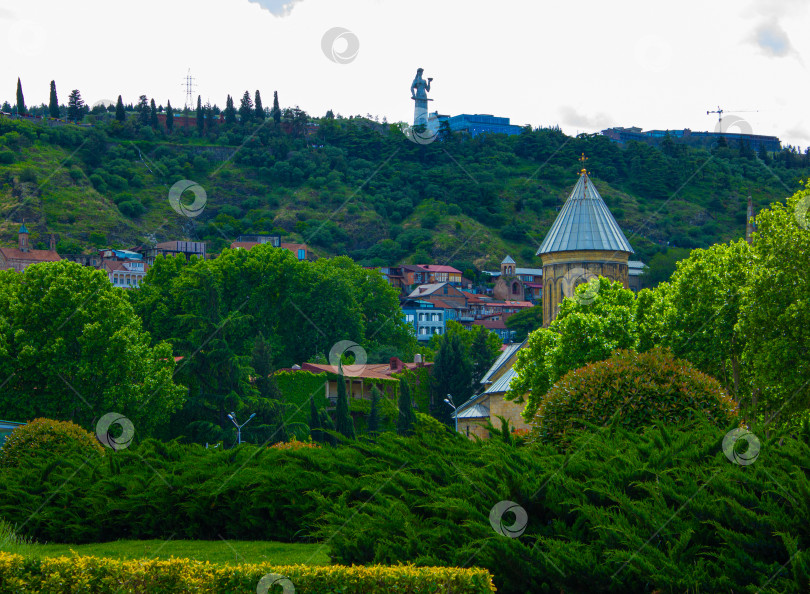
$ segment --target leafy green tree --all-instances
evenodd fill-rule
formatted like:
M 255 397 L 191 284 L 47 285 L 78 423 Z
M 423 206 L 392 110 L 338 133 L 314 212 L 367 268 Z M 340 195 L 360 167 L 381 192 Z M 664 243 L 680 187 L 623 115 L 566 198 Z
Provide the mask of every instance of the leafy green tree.
M 224 111 L 226 125 L 232 125 L 236 123 L 236 111 L 234 107 L 234 103 L 232 97 L 228 94 L 226 101 L 226 107 Z
M 756 216 L 757 229 L 753 242 L 753 266 L 739 303 L 739 323 L 735 330 L 744 342 L 743 356 L 755 379 L 752 392 L 752 406 L 754 415 L 765 423 L 796 430 L 803 419 L 807 419 L 810 404 L 810 274 L 810 183 L 787 200 L 787 204 L 775 203 Z
M 515 337 L 515 342 L 521 342 L 525 340 L 531 332 L 543 326 L 543 316 L 542 305 L 536 305 L 520 311 L 509 316 L 505 322 L 506 327 L 516 332 Z
M 374 435 L 380 432 L 380 414 L 379 405 L 381 396 L 378 388 L 374 386 L 371 393 L 371 405 L 367 429 L 369 434 Z
M 196 111 L 196 124 L 198 132 L 202 135 L 204 131 L 205 125 L 205 115 L 202 104 L 200 95 L 198 95 Z
M 115 112 L 115 117 L 116 121 L 123 123 L 125 121 L 126 117 L 125 109 L 123 103 L 121 94 L 119 95 L 117 100 Z
M 449 393 L 452 397 L 454 402 L 459 405 L 469 399 L 473 394 L 472 377 L 472 364 L 458 334 L 448 334 L 442 342 L 434 362 L 431 372 L 431 415 L 449 426 L 453 426 L 452 409 L 443 401 Z
M 398 410 L 397 433 L 402 436 L 410 436 L 414 434 L 415 416 L 413 409 L 413 405 L 410 393 L 410 389 L 406 381 L 400 381 L 399 387 L 400 389 L 398 400 Z
M 239 111 L 240 119 L 242 123 L 249 123 L 253 117 L 254 111 L 254 107 L 253 102 L 248 91 L 245 91 L 241 100 L 240 105 Z
M 274 96 L 272 114 L 275 124 L 279 124 L 281 121 L 281 112 L 279 104 L 278 95 L 277 91 L 274 91 Z
M 255 95 L 255 100 L 254 104 L 255 108 L 255 118 L 259 121 L 264 121 L 266 116 L 263 106 L 259 90 L 256 90 Z
M 18 115 L 26 115 L 27 112 L 23 93 L 20 79 L 18 76 L 16 95 L 16 110 Z
M 53 118 L 60 118 L 60 112 L 56 88 L 55 81 L 52 80 L 50 84 L 49 109 L 49 116 Z
M 153 129 L 157 130 L 159 124 L 157 114 L 157 109 L 156 104 L 154 99 L 151 99 L 150 106 L 150 125 Z
M 349 411 L 349 406 L 346 385 L 341 365 L 337 378 L 337 399 L 335 413 L 335 420 L 336 430 L 344 436 L 350 439 L 356 439 L 355 430 L 353 420 Z
M 121 413 L 132 421 L 139 435 L 146 435 L 168 420 L 170 414 L 181 405 L 185 390 L 172 381 L 175 365 L 170 345 L 162 341 L 150 347 L 150 339 L 123 292 L 112 286 L 103 272 L 64 260 L 28 266 L 24 274 L 9 270 L 0 273 L 0 376 L 8 379 L 0 392 L 0 409 L 11 418 L 30 419 L 38 416 L 71 421 L 91 429 L 93 420 L 108 412 Z
M 85 110 L 85 104 L 78 89 L 71 90 L 68 100 L 67 119 L 76 122 L 80 121 L 83 118 Z
M 472 367 L 472 381 L 473 391 L 475 391 L 481 380 L 496 358 L 500 348 L 500 339 L 498 342 L 498 350 L 494 350 L 490 341 L 490 337 L 496 335 L 482 326 L 474 326 L 471 331 L 474 335 L 472 342 L 469 348 L 470 359 Z
M 170 101 L 167 101 L 166 116 L 166 125 L 167 131 L 171 134 L 173 130 L 174 120 L 174 110 L 171 105 Z

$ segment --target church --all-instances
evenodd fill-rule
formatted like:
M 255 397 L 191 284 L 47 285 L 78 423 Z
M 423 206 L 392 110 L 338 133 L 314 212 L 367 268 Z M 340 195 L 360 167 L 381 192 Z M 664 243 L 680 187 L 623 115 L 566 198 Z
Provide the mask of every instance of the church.
M 643 268 L 643 263 L 628 259 L 635 252 L 583 167 L 575 185 L 537 252 L 542 261 L 542 273 L 537 269 L 517 269 L 513 259 L 508 256 L 501 264 L 501 271 L 495 290 L 510 297 L 522 294 L 526 284 L 526 272 L 534 271 L 533 281 L 542 281 L 543 326 L 548 327 L 558 314 L 561 303 L 567 297 L 573 297 L 576 287 L 602 276 L 621 283 L 626 288 L 631 288 L 631 275 L 637 277 Z M 487 438 L 488 433 L 484 427 L 488 421 L 498 428 L 500 424 L 497 415 L 506 418 L 514 429 L 521 432 L 529 431 L 530 426 L 520 416 L 524 406 L 504 399 L 515 372 L 513 367 L 519 351 L 527 344 L 525 340 L 522 344 L 508 345 L 480 382 L 482 392 L 458 407 L 456 413 L 458 430 L 468 436 Z
M 49 241 L 50 245 L 48 250 L 31 249 L 29 242 L 29 232 L 24 223 L 22 223 L 18 232 L 18 248 L 6 248 L 0 247 L 0 270 L 12 269 L 21 272 L 28 266 L 34 264 L 42 262 L 53 262 L 58 261 L 62 258 L 56 253 L 55 240 L 53 235 L 50 236 Z

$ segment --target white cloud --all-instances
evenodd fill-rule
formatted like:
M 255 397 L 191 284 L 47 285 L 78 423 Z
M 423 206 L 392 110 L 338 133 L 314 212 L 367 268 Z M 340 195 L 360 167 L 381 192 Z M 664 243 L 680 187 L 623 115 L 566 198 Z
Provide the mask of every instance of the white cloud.
M 574 108 L 570 106 L 562 106 L 559 110 L 563 123 L 567 125 L 582 128 L 593 130 L 601 130 L 613 125 L 613 119 L 607 114 L 600 112 L 591 116 L 579 112 Z
M 297 3 L 299 3 L 304 0 L 248 0 L 249 2 L 258 4 L 262 8 L 270 12 L 276 16 L 283 17 L 288 16 Z

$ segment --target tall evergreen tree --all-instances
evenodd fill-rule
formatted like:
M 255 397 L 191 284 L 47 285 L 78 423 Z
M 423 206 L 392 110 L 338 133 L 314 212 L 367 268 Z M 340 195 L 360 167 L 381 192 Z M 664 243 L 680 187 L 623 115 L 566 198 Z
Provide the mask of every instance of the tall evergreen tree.
M 368 433 L 372 435 L 379 433 L 380 429 L 380 418 L 379 403 L 381 395 L 377 387 L 375 385 L 372 389 L 371 398 L 371 407 L 368 422 Z
M 487 340 L 489 332 L 487 329 L 481 326 L 472 326 L 477 330 L 470 347 L 470 354 L 472 366 L 472 387 L 473 391 L 493 362 L 492 353 Z
M 771 161 L 770 157 L 765 147 L 764 143 L 760 143 L 758 151 L 758 156 L 766 165 L 770 165 Z
M 197 129 L 200 134 L 203 134 L 205 125 L 205 115 L 204 113 L 200 95 L 198 95 L 196 111 L 196 123 Z
M 68 100 L 67 119 L 76 122 L 80 121 L 83 117 L 85 104 L 81 97 L 79 89 L 73 89 L 70 94 Z
M 18 115 L 26 115 L 26 110 L 25 103 L 20 78 L 18 77 L 17 85 L 16 98 L 16 107 Z
M 124 122 L 126 118 L 126 114 L 121 95 L 119 95 L 116 105 L 115 113 L 115 117 L 116 121 L 120 122 Z
M 148 125 L 149 121 L 149 104 L 148 99 L 146 95 L 140 95 L 138 105 L 136 106 L 136 110 L 139 115 L 139 123 L 142 127 Z
M 397 433 L 402 436 L 408 436 L 412 435 L 414 431 L 415 419 L 409 385 L 406 381 L 400 379 L 400 390 L 398 402 L 398 410 Z
M 263 106 L 259 90 L 256 90 L 255 95 L 254 110 L 255 108 L 255 116 L 258 121 L 264 121 L 266 116 Z
M 335 431 L 335 425 L 331 417 L 326 411 L 322 410 L 320 413 L 320 423 L 323 430 L 322 433 L 322 442 L 334 446 L 338 445 L 336 437 L 326 432 L 329 431 Z
M 254 385 L 259 395 L 259 400 L 253 404 L 259 415 L 260 429 L 264 430 L 262 435 L 258 436 L 262 442 L 283 442 L 287 440 L 287 433 L 284 418 L 284 406 L 283 397 L 273 375 L 272 354 L 269 343 L 265 339 L 261 332 L 256 336 L 251 354 L 251 364 L 254 374 Z
M 159 125 L 157 114 L 157 109 L 156 104 L 153 98 L 150 103 L 150 125 L 153 129 L 157 129 Z
M 234 103 L 232 97 L 228 94 L 226 102 L 226 107 L 224 111 L 225 117 L 225 121 L 226 125 L 233 125 L 236 121 L 236 112 L 234 107 Z
M 431 414 L 436 418 L 449 426 L 453 427 L 452 410 L 444 401 L 449 393 L 452 397 L 454 402 L 459 405 L 466 401 L 472 394 L 472 365 L 465 352 L 460 335 L 453 333 L 445 336 L 437 353 L 431 373 Z
M 337 384 L 337 400 L 335 414 L 335 423 L 337 431 L 346 437 L 351 439 L 355 439 L 355 430 L 353 420 L 350 414 L 345 380 L 341 366 L 339 370 Z
M 215 122 L 215 116 L 213 106 L 208 102 L 204 105 L 203 110 L 207 126 L 209 131 L 213 129 Z
M 173 129 L 174 121 L 174 111 L 171 105 L 170 101 L 167 101 L 166 116 L 166 125 L 167 131 L 171 134 Z
M 55 81 L 52 80 L 50 84 L 49 111 L 49 116 L 53 118 L 59 118 L 60 114 L 56 88 Z
M 277 91 L 274 91 L 274 95 L 272 115 L 275 123 L 279 124 L 281 120 L 281 112 L 278 99 L 278 95 Z
M 240 105 L 239 112 L 240 118 L 242 123 L 248 123 L 251 119 L 253 115 L 254 107 L 253 102 L 248 91 L 245 91 L 241 100 Z
M 314 394 L 310 394 L 310 419 L 309 417 L 310 435 L 313 442 L 323 442 L 323 435 L 321 429 L 321 422 L 319 413 L 315 401 Z

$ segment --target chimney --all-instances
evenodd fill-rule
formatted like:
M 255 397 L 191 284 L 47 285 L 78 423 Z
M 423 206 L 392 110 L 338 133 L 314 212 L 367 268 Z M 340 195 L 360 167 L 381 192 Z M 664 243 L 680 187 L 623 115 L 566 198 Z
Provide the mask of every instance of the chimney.
M 401 371 L 403 366 L 402 361 L 395 357 L 391 357 L 389 363 L 391 373 L 395 373 Z
M 421 365 L 422 361 L 422 356 L 420 353 L 416 353 L 414 357 L 414 363 L 420 365 Z

